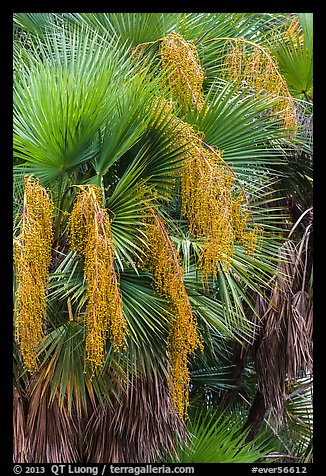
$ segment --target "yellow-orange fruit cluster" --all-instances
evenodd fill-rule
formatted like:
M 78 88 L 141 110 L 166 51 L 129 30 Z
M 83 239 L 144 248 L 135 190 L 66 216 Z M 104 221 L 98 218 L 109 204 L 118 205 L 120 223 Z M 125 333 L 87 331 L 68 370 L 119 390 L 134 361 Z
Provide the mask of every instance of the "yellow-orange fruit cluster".
M 261 249 L 263 237 L 263 231 L 255 222 L 250 230 L 247 226 L 247 221 L 249 217 L 249 214 L 246 206 L 243 206 L 243 202 L 245 198 L 243 193 L 236 195 L 235 192 L 232 199 L 231 208 L 231 221 L 234 232 L 235 240 L 239 243 L 243 245 L 245 249 L 245 253 L 248 255 L 253 255 L 257 251 Z
M 125 337 L 127 330 L 127 325 L 123 313 L 123 309 L 117 274 L 114 267 L 114 254 L 109 217 L 106 210 L 101 204 L 102 189 L 93 185 L 80 186 L 81 191 L 77 196 L 70 218 L 70 228 L 71 244 L 84 258 L 84 270 L 86 279 L 87 295 L 87 306 L 85 316 L 86 339 L 85 348 L 85 360 L 89 365 L 92 373 L 102 368 L 104 361 L 107 338 L 112 339 L 115 351 L 125 346 Z
M 298 48 L 298 44 L 301 47 L 304 41 L 304 35 L 301 28 L 300 22 L 298 18 L 292 18 L 289 16 L 284 26 L 285 28 L 285 32 L 284 41 L 287 42 L 291 41 L 289 42 L 295 47 L 293 48 Z
M 240 194 L 236 185 L 236 177 L 232 170 L 222 158 L 222 153 L 216 148 L 204 146 L 203 140 L 204 134 L 199 131 L 195 131 L 192 126 L 173 115 L 172 103 L 162 100 L 157 106 L 154 112 L 153 122 L 158 128 L 162 120 L 160 114 L 164 110 L 162 117 L 170 117 L 169 128 L 173 128 L 175 140 L 173 146 L 183 148 L 184 165 L 181 176 L 182 211 L 185 218 L 189 219 L 189 231 L 193 236 L 205 239 L 204 246 L 198 264 L 202 272 L 202 281 L 206 282 L 210 275 L 217 276 L 220 264 L 224 270 L 228 270 L 232 263 L 235 242 L 243 245 L 247 254 L 253 254 L 261 243 L 261 231 L 255 224 L 252 230 L 247 230 L 247 226 L 249 214 L 247 209 L 243 186 Z
M 239 193 L 235 185 L 236 181 L 235 175 L 223 159 L 220 151 L 211 147 L 207 148 L 203 146 L 202 138 L 188 127 L 188 140 L 192 143 L 192 147 L 187 151 L 188 158 L 181 176 L 182 204 L 183 215 L 189 220 L 189 229 L 191 234 L 200 238 L 207 238 L 198 263 L 202 270 L 202 279 L 205 283 L 210 275 L 214 276 L 218 275 L 219 263 L 224 270 L 228 270 L 232 263 L 235 242 L 242 244 L 248 254 L 253 254 L 261 242 L 261 229 L 255 225 L 252 230 L 246 231 L 249 214 L 244 204 L 245 198 L 243 190 Z
M 39 183 L 39 179 L 30 175 L 24 177 L 25 184 L 23 210 L 21 219 L 20 234 L 14 241 L 14 261 L 16 272 L 17 286 L 15 308 L 15 338 L 20 347 L 23 363 L 26 369 L 33 374 L 38 370 L 39 365 L 37 355 L 37 351 L 43 337 L 42 323 L 46 315 L 46 289 L 48 278 L 51 255 L 53 208 L 53 203 L 46 190 Z
M 282 126 L 290 131 L 290 135 L 294 136 L 298 127 L 295 104 L 293 99 L 290 94 L 285 80 L 280 72 L 277 62 L 266 49 L 240 38 L 229 40 L 227 53 L 224 60 L 224 73 L 227 80 L 235 81 L 239 86 L 239 88 L 247 88 L 259 95 L 275 98 L 275 102 L 269 111 L 271 117 L 280 117 Z M 250 47 L 251 51 L 247 51 Z
M 168 344 L 168 352 L 171 368 L 169 383 L 172 403 L 180 418 L 186 418 L 189 404 L 189 379 L 188 358 L 197 348 L 202 349 L 203 345 L 197 327 L 197 322 L 194 315 L 184 286 L 183 273 L 176 250 L 170 240 L 162 221 L 154 211 L 148 225 L 148 238 L 149 252 L 144 263 L 152 274 L 156 293 L 168 302 L 170 313 Z
M 198 53 L 195 45 L 187 41 L 180 35 L 173 32 L 162 39 L 160 51 L 162 60 L 162 68 L 168 75 L 168 83 L 171 88 L 172 99 L 182 106 L 190 105 L 192 107 L 196 106 L 200 111 L 204 102 L 204 97 L 202 87 L 204 76 L 203 70 L 199 63 Z
M 182 207 L 184 216 L 189 220 L 190 233 L 197 237 L 205 237 L 206 241 L 199 262 L 202 269 L 202 277 L 205 282 L 209 274 L 217 275 L 217 261 L 221 263 L 226 269 L 230 266 L 232 259 L 234 239 L 234 234 L 231 222 L 232 189 L 234 177 L 222 159 L 218 151 L 205 150 L 196 136 L 192 136 L 193 147 L 182 175 Z

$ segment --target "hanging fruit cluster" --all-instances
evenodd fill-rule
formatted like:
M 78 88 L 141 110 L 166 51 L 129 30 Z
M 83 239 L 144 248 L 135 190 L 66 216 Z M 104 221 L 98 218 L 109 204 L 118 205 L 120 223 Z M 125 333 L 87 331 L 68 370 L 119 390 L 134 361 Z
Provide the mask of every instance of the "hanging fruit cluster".
M 210 275 L 216 276 L 219 271 L 219 263 L 226 272 L 231 267 L 235 241 L 244 246 L 247 254 L 253 254 L 261 245 L 262 231 L 255 223 L 251 230 L 247 230 L 249 214 L 246 208 L 246 198 L 242 189 L 237 188 L 235 175 L 222 158 L 221 152 L 216 149 L 204 147 L 201 139 L 193 133 L 191 139 L 193 146 L 188 153 L 189 157 L 182 173 L 182 207 L 184 216 L 189 219 L 189 230 L 193 236 L 206 239 L 198 264 L 202 271 L 202 279 L 205 283 Z
M 160 51 L 162 62 L 162 70 L 167 72 L 168 78 L 168 82 L 171 89 L 172 99 L 182 106 L 191 105 L 192 107 L 196 106 L 200 112 L 204 102 L 204 97 L 202 87 L 204 76 L 203 70 L 199 63 L 198 53 L 195 45 L 187 41 L 180 35 L 173 32 L 162 39 Z
M 23 207 L 20 229 L 20 234 L 14 241 L 14 263 L 16 270 L 17 286 L 15 308 L 15 339 L 19 345 L 24 367 L 32 374 L 38 370 L 38 364 L 37 351 L 43 337 L 42 323 L 46 315 L 46 305 L 45 294 L 48 278 L 51 259 L 52 226 L 53 214 L 53 204 L 45 189 L 39 183 L 39 179 L 29 175 L 24 178 L 25 184 Z
M 238 83 L 239 88 L 244 88 L 255 92 L 258 96 L 274 98 L 275 100 L 269 111 L 271 118 L 280 117 L 281 122 L 281 126 L 291 132 L 291 137 L 294 137 L 298 127 L 295 104 L 293 99 L 289 92 L 286 82 L 280 72 L 276 62 L 268 51 L 264 48 L 241 38 L 232 38 L 228 43 L 223 68 L 226 79 Z
M 206 239 L 197 265 L 202 270 L 202 281 L 206 282 L 209 276 L 217 276 L 220 264 L 223 270 L 228 270 L 232 263 L 235 242 L 243 245 L 247 254 L 253 254 L 259 249 L 262 242 L 262 231 L 254 222 L 251 229 L 248 228 L 249 215 L 246 196 L 242 185 L 238 186 L 238 182 L 232 170 L 226 163 L 222 157 L 222 152 L 217 149 L 206 145 L 203 140 L 205 135 L 174 115 L 172 103 L 165 100 L 159 100 L 154 110 L 153 119 L 154 126 L 159 128 L 163 119 L 169 123 L 168 129 L 173 130 L 175 140 L 173 146 L 183 151 L 184 164 L 181 175 L 182 215 L 189 220 L 189 231 L 194 237 Z
M 189 404 L 189 380 L 188 358 L 197 349 L 203 349 L 202 342 L 197 327 L 197 322 L 192 310 L 183 280 L 183 272 L 178 255 L 167 233 L 165 226 L 154 210 L 152 210 L 152 216 L 149 220 L 147 232 L 149 251 L 143 265 L 153 274 L 154 289 L 159 296 L 167 300 L 169 308 L 169 332 L 167 349 L 171 366 L 169 381 L 170 394 L 173 406 L 181 418 L 186 418 Z
M 86 336 L 85 353 L 85 360 L 89 365 L 92 373 L 103 367 L 107 338 L 112 339 L 114 351 L 125 346 L 124 341 L 126 333 L 126 321 L 123 314 L 122 300 L 117 276 L 114 266 L 114 256 L 109 217 L 106 210 L 101 206 L 102 196 L 102 189 L 93 185 L 79 186 L 81 190 L 76 199 L 70 218 L 70 228 L 71 244 L 84 258 L 84 267 L 86 280 L 87 304 L 85 319 Z

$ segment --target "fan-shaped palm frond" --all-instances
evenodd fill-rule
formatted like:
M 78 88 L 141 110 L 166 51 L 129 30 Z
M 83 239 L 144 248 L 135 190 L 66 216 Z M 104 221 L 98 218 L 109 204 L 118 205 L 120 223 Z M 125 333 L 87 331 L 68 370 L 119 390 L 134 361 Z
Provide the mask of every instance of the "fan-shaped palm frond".
M 265 115 L 273 103 L 273 100 L 259 99 L 245 92 L 239 93 L 236 89 L 236 85 L 220 81 L 215 81 L 206 97 L 206 104 L 196 118 L 193 114 L 186 117 L 189 122 L 195 121 L 196 125 L 205 135 L 204 141 L 210 146 L 214 146 L 223 152 L 223 157 L 247 188 L 251 184 L 246 182 L 245 177 L 246 172 L 254 179 L 258 173 L 267 173 L 266 166 L 284 161 L 284 156 L 287 146 L 284 142 L 284 131 L 279 127 L 278 120 L 267 120 Z M 252 173 L 254 167 L 255 173 Z
M 23 31 L 37 35 L 41 35 L 45 33 L 50 26 L 54 25 L 54 19 L 55 17 L 53 13 L 14 13 L 13 16 L 14 25 L 18 27 Z
M 182 463 L 220 463 L 253 462 L 257 461 L 270 450 L 269 444 L 261 437 L 251 444 L 245 443 L 246 433 L 240 430 L 238 424 L 234 421 L 234 416 L 225 414 L 227 413 L 204 411 L 199 408 L 192 415 L 188 423 L 188 429 L 191 435 L 190 442 L 185 446 L 180 445 L 174 461 Z
M 21 72 L 19 79 L 14 87 L 14 139 L 15 155 L 37 168 L 38 176 L 43 175 L 48 181 L 94 158 L 98 151 L 95 145 L 96 134 L 111 118 L 112 128 L 120 114 L 119 123 L 129 118 L 117 139 L 124 149 L 117 148 L 117 143 L 113 144 L 119 157 L 125 150 L 139 135 L 133 124 L 136 106 L 126 111 L 122 118 L 123 101 L 130 105 L 132 96 L 135 92 L 135 88 L 122 100 L 124 89 L 133 86 L 136 80 L 129 84 L 128 80 L 132 75 L 132 65 L 111 38 L 100 39 L 96 34 L 68 28 L 63 35 L 48 34 L 49 43 L 44 49 L 44 62 L 40 61 L 30 67 L 25 73 Z M 55 55 L 48 58 L 50 46 L 54 49 Z M 105 157 L 110 153 L 110 149 L 104 150 L 101 155 Z M 107 137 L 110 130 L 114 137 L 114 130 L 107 128 Z M 98 166 L 104 162 L 97 159 Z
M 288 431 L 283 433 L 291 447 L 291 454 L 303 458 L 311 442 L 313 435 L 312 424 L 313 426 L 313 407 L 312 403 L 313 399 L 313 383 L 311 377 L 298 379 L 298 381 L 287 389 L 287 397 L 285 405 L 285 424 L 284 426 Z
M 277 60 L 283 75 L 287 82 L 291 94 L 296 98 L 310 100 L 313 94 L 313 15 L 310 13 L 302 13 L 297 15 L 293 18 L 291 23 L 287 23 L 278 34 L 276 33 L 270 37 L 268 37 L 268 41 Z M 300 32 L 295 31 L 298 28 Z
M 64 14 L 65 18 L 73 22 L 87 24 L 91 29 L 95 29 L 105 35 L 108 33 L 114 36 L 115 40 L 122 44 L 126 43 L 130 46 L 135 46 L 139 44 L 156 40 L 168 33 L 174 26 L 182 14 L 172 13 L 99 13 L 95 14 L 91 13 L 76 13 L 72 14 Z

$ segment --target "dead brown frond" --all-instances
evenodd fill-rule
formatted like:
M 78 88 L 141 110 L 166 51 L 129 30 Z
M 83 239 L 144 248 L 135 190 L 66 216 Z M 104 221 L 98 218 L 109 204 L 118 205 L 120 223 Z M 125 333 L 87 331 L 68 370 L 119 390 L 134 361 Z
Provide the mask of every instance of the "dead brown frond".
M 307 292 L 300 290 L 294 295 L 290 304 L 291 308 L 291 319 L 289 319 L 288 328 L 288 340 L 287 344 L 288 356 L 288 379 L 291 381 L 295 380 L 300 370 L 308 371 L 312 371 L 312 307 L 310 303 L 309 297 Z
M 260 299 L 259 312 L 262 329 L 256 343 L 255 362 L 260 390 L 264 398 L 266 408 L 273 417 L 276 427 L 282 421 L 287 385 L 298 377 L 299 372 L 311 373 L 313 361 L 312 350 L 312 306 L 310 297 L 304 288 L 307 265 L 301 258 L 302 241 L 296 246 L 290 241 L 286 241 L 280 250 L 280 259 L 277 274 L 272 278 L 270 299 Z
M 140 463 L 157 462 L 163 452 L 173 453 L 176 449 L 177 440 L 184 440 L 186 434 L 184 424 L 175 411 L 171 411 L 168 402 L 168 386 L 166 380 L 159 380 L 155 374 L 151 376 L 138 376 L 132 378 L 131 384 L 122 383 L 116 390 L 118 395 L 117 399 L 113 401 L 113 405 L 99 406 L 90 419 L 85 432 L 85 452 L 87 461 L 98 463 Z
M 25 435 L 26 429 L 26 422 L 24 404 L 23 398 L 19 394 L 17 391 L 14 391 L 13 400 L 13 463 L 26 463 L 26 439 Z
M 36 384 L 31 386 L 29 393 L 29 401 L 26 428 L 26 462 L 31 463 L 75 463 L 81 460 L 78 451 L 78 432 L 74 420 L 65 407 L 59 405 L 56 397 L 51 404 L 49 403 L 50 395 L 50 389 L 47 380 L 45 384 L 41 379 Z

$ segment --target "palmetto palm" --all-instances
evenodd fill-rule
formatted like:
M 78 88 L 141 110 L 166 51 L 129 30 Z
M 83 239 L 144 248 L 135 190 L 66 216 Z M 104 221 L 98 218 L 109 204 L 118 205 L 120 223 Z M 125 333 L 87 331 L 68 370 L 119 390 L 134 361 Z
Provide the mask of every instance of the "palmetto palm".
M 203 436 L 205 425 L 214 442 L 233 439 L 234 450 L 221 457 L 221 461 L 234 461 L 246 451 L 245 429 L 241 437 L 226 438 L 225 431 L 231 424 L 232 414 L 225 417 L 218 433 L 211 419 L 190 411 L 188 427 L 171 403 L 169 391 L 170 360 L 167 346 L 171 308 L 168 301 L 156 292 L 150 267 L 140 265 L 149 252 L 147 219 L 153 211 L 164 226 L 169 246 L 179 253 L 185 289 L 203 339 L 204 350 L 197 350 L 190 361 L 190 401 L 214 407 L 224 401 L 225 392 L 237 386 L 232 374 L 231 353 L 233 342 L 244 345 L 253 341 L 261 316 L 252 321 L 257 295 L 268 295 L 277 266 L 278 251 L 286 229 L 290 230 L 292 222 L 280 190 L 280 171 L 286 170 L 288 155 L 305 142 L 299 134 L 291 141 L 279 117 L 267 117 L 277 100 L 269 95 L 262 96 L 224 78 L 226 39 L 240 37 L 246 41 L 264 44 L 266 36 L 257 37 L 257 30 L 270 30 L 270 15 L 222 14 L 200 14 L 109 13 L 105 14 L 16 14 L 14 50 L 14 187 L 15 237 L 19 234 L 23 206 L 24 176 L 33 174 L 48 191 L 54 203 L 52 258 L 46 293 L 46 318 L 43 323 L 44 337 L 38 349 L 39 370 L 30 376 L 22 363 L 19 347 L 15 345 L 14 388 L 15 462 L 42 462 L 144 462 L 177 459 L 186 444 L 190 449 L 189 435 L 196 427 Z M 198 260 L 206 241 L 192 235 L 182 211 L 180 177 L 185 165 L 185 153 L 190 144 L 179 141 L 169 111 L 160 107 L 160 100 L 170 100 L 169 74 L 173 71 L 162 68 L 159 46 L 161 39 L 174 32 L 195 44 L 205 76 L 203 85 L 204 101 L 202 109 L 176 103 L 175 116 L 205 134 L 205 145 L 223 150 L 223 159 L 236 177 L 236 187 L 244 191 L 250 203 L 251 220 L 265 231 L 260 254 L 248 255 L 241 244 L 236 244 L 232 264 L 228 271 L 218 262 L 218 274 L 203 285 L 198 267 Z M 87 303 L 87 292 L 82 259 L 70 244 L 69 219 L 80 186 L 93 185 L 102 189 L 102 205 L 109 215 L 114 249 L 114 261 L 128 330 L 125 349 L 115 351 L 111 339 L 107 340 L 102 371 L 93 374 L 84 361 L 85 335 L 84 316 Z M 257 452 L 253 450 L 250 462 L 273 448 L 257 440 Z M 248 385 L 248 399 L 253 399 L 255 376 Z M 239 414 L 249 411 L 245 404 Z

